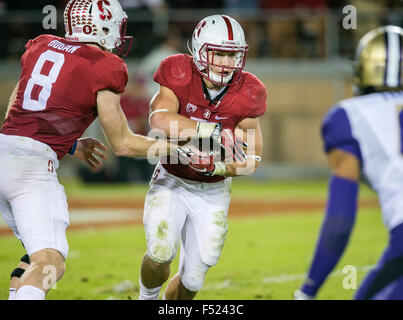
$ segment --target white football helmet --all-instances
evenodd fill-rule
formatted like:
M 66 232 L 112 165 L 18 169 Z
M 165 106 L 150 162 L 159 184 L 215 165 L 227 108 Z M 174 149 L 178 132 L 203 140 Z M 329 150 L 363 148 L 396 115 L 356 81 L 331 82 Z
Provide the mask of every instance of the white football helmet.
M 196 67 L 203 77 L 212 82 L 221 85 L 234 85 L 241 79 L 241 70 L 245 67 L 246 55 L 249 46 L 246 44 L 243 30 L 239 23 L 231 17 L 224 15 L 213 15 L 207 17 L 200 21 L 193 32 L 191 53 Z M 234 67 L 225 67 L 225 69 L 232 69 L 229 75 L 224 77 L 224 66 L 218 65 L 214 63 L 214 51 L 230 51 L 235 53 L 235 63 Z M 221 75 L 217 75 L 211 71 L 211 65 L 222 69 Z M 213 51 L 213 60 L 209 62 L 208 57 L 208 51 Z
M 70 0 L 66 6 L 64 13 L 64 20 L 66 33 L 65 38 L 70 41 L 77 42 L 83 42 L 96 43 L 105 49 L 110 51 L 116 48 L 118 56 L 126 56 L 130 49 L 133 38 L 126 35 L 127 17 L 120 4 L 117 0 Z

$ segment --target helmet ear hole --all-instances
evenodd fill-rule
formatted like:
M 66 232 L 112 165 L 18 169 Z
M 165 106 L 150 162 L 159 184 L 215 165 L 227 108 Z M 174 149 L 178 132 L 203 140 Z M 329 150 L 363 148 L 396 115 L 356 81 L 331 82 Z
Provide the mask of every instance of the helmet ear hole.
M 108 35 L 110 31 L 109 28 L 103 27 L 102 29 L 106 36 L 107 35 Z

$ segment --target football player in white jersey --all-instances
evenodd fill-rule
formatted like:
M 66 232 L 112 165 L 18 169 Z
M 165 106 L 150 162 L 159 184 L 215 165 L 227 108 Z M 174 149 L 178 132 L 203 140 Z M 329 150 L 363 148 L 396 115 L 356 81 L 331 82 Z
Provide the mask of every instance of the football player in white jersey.
M 395 26 L 383 26 L 368 32 L 359 42 L 356 54 L 354 83 L 356 97 L 342 101 L 332 108 L 324 118 L 322 126 L 322 137 L 332 175 L 329 182 L 326 212 L 313 258 L 307 277 L 300 289 L 295 292 L 294 299 L 298 300 L 313 299 L 326 278 L 335 266 L 344 252 L 353 228 L 357 209 L 359 181 L 362 172 L 378 195 L 382 211 L 383 221 L 389 231 L 389 243 L 376 266 L 366 277 L 357 291 L 354 298 L 360 300 L 376 299 L 389 300 L 403 299 L 403 138 L 403 113 L 402 58 L 403 28 Z

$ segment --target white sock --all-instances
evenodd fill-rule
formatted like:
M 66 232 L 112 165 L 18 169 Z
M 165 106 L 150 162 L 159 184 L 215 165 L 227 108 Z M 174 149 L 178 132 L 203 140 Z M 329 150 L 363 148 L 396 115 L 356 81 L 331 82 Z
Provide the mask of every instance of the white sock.
M 29 285 L 25 285 L 21 287 L 20 287 L 16 292 L 14 300 L 44 300 L 45 298 L 45 292 L 38 288 L 34 286 Z
M 15 300 L 16 289 L 14 288 L 10 288 L 9 291 L 9 296 L 8 300 Z
M 139 283 L 140 291 L 139 300 L 157 300 L 159 296 L 159 293 L 162 287 L 162 285 L 158 287 L 154 288 L 146 288 L 142 283 L 140 278 Z

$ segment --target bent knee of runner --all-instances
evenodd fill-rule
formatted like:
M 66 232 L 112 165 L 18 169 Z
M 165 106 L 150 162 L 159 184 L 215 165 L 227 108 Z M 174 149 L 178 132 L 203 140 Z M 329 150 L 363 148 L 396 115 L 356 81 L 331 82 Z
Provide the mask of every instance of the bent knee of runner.
M 196 271 L 198 270 L 193 270 L 189 272 L 186 272 L 180 276 L 180 279 L 183 286 L 188 290 L 193 292 L 197 292 L 200 291 L 204 283 L 204 281 L 208 268 L 204 272 Z
M 155 262 L 160 264 L 170 262 L 172 262 L 176 255 L 176 251 L 177 251 L 174 244 L 171 244 L 167 242 L 153 242 L 149 247 L 147 251 L 147 253 L 150 259 Z

